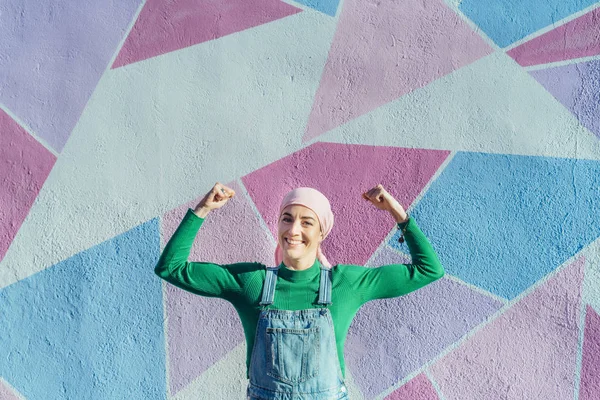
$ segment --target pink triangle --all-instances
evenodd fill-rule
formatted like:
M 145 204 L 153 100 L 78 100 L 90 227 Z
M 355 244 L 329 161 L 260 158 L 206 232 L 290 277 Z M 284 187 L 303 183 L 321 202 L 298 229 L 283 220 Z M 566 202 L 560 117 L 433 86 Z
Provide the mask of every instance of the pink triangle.
M 522 44 L 506 53 L 522 66 L 528 66 L 578 58 L 597 55 L 600 54 L 600 7 L 599 7 L 559 27 Z
M 600 398 L 600 315 L 593 310 L 591 306 L 587 306 L 582 359 L 581 380 L 579 400 L 595 400 Z
M 275 238 L 277 227 L 278 209 L 281 201 L 287 192 L 294 188 L 304 186 L 313 187 L 325 194 L 330 200 L 335 217 L 333 230 L 323 243 L 323 251 L 332 263 L 364 264 L 395 226 L 395 222 L 388 213 L 379 210 L 362 198 L 361 194 L 381 182 L 405 208 L 410 205 L 428 182 L 448 155 L 447 151 L 323 143 L 317 143 L 247 175 L 242 179 L 264 220 Z
M 315 98 L 303 140 L 307 141 L 418 88 L 423 86 L 492 52 L 491 48 L 453 11 L 441 0 L 426 1 L 416 0 L 374 2 L 359 0 L 348 0 L 344 4 L 336 32 Z
M 125 42 L 112 67 L 113 68 L 136 62 L 224 36 L 263 24 L 300 12 L 302 10 L 277 0 L 225 0 L 221 1 L 201 0 L 148 0 L 145 5 Z
M 579 330 L 578 326 L 581 297 L 580 287 L 582 282 L 585 259 L 581 257 L 515 304 L 503 314 L 437 363 L 430 369 L 446 399 L 564 399 L 573 398 Z
M 0 261 L 2 260 L 35 201 L 37 196 L 56 161 L 56 157 L 35 139 L 10 116 L 0 109 L 0 158 L 1 162 L 0 175 L 0 232 Z
M 438 400 L 439 398 L 431 382 L 424 374 L 420 374 L 393 392 L 389 395 L 385 397 L 385 400 Z
M 168 353 L 171 394 L 175 394 L 244 340 L 243 330 L 237 314 L 232 305 L 223 300 L 198 296 L 168 284 L 166 293 Z M 189 261 L 203 261 L 223 264 L 247 261 L 252 262 L 271 263 L 275 246 L 267 231 L 262 225 L 250 202 L 236 183 L 225 184 L 235 190 L 236 196 L 222 208 L 211 213 L 204 222 L 194 242 Z M 166 241 L 171 237 L 188 208 L 193 208 L 204 195 L 169 212 L 162 219 L 162 236 Z

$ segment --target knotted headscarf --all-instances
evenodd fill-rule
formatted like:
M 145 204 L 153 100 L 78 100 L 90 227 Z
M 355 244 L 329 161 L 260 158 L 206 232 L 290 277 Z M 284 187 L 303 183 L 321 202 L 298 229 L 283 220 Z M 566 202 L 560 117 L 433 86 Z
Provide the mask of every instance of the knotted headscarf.
M 329 201 L 322 193 L 315 189 L 306 187 L 301 187 L 293 190 L 286 195 L 282 201 L 279 210 L 279 217 L 281 217 L 282 212 L 288 205 L 302 205 L 312 210 L 317 215 L 323 236 L 324 240 L 330 232 L 333 226 L 334 218 Z M 332 267 L 323 253 L 320 244 L 317 250 L 317 258 L 323 266 L 329 269 Z M 279 265 L 283 259 L 283 251 L 278 242 L 275 252 L 275 257 L 276 265 Z

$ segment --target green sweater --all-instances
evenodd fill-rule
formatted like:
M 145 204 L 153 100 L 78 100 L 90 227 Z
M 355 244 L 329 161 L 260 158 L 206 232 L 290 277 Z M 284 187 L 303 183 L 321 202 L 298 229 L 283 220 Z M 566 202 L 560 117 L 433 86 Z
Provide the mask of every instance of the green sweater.
M 265 264 L 247 262 L 221 265 L 207 262 L 189 262 L 188 258 L 195 238 L 204 220 L 196 215 L 189 209 L 179 226 L 165 247 L 155 268 L 155 273 L 168 282 L 190 292 L 207 297 L 218 297 L 229 301 L 239 314 L 247 343 L 247 376 L 260 309 L 259 305 L 265 273 Z M 332 303 L 329 307 L 332 316 L 339 360 L 342 372 L 345 377 L 345 366 L 343 351 L 347 333 L 354 316 L 362 305 L 371 300 L 397 297 L 418 289 L 444 276 L 444 270 L 428 240 L 411 217 L 405 224 L 398 224 L 398 228 L 405 228 L 404 236 L 412 257 L 413 264 L 395 264 L 372 268 L 354 265 L 334 265 L 332 275 Z M 271 309 L 298 310 L 319 307 L 317 303 L 320 275 L 320 264 L 318 259 L 311 268 L 300 271 L 289 270 L 282 262 L 278 275 L 274 302 Z

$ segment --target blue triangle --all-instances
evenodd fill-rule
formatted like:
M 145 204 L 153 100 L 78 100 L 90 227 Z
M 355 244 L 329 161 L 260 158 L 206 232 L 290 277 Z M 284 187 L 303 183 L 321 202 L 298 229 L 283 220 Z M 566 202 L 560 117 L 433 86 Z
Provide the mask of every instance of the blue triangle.
M 600 203 L 598 195 L 600 184 L 600 162 L 592 160 L 459 152 L 430 187 L 411 213 L 436 250 L 442 264 L 448 273 L 504 298 L 512 299 L 573 256 L 600 236 Z M 397 232 L 389 243 L 393 248 L 406 249 L 406 244 L 399 245 Z
M 330 16 L 335 16 L 338 8 L 339 0 L 295 0 L 297 3 L 305 5 L 318 11 Z
M 165 359 L 163 321 L 162 284 L 153 271 L 160 252 L 158 219 L 153 219 L 105 242 L 72 257 L 30 277 L 0 290 L 0 308 L 2 316 L 0 327 L 0 374 L 29 400 L 56 398 L 83 399 L 166 399 Z
M 594 4 L 597 0 L 530 0 L 526 1 L 510 0 L 461 0 L 459 8 L 464 15 L 472 21 L 496 43 L 501 47 L 505 47 L 541 29 L 549 26 L 561 20 Z

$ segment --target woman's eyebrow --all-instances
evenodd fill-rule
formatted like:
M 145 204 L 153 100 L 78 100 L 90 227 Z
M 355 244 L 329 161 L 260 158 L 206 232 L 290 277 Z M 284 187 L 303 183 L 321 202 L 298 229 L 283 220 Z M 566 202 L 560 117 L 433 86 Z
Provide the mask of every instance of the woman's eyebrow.
M 301 219 L 310 219 L 314 221 L 316 220 L 313 217 L 309 216 L 302 216 Z M 290 213 L 286 212 L 285 211 L 282 215 L 282 216 L 286 216 L 293 217 Z

